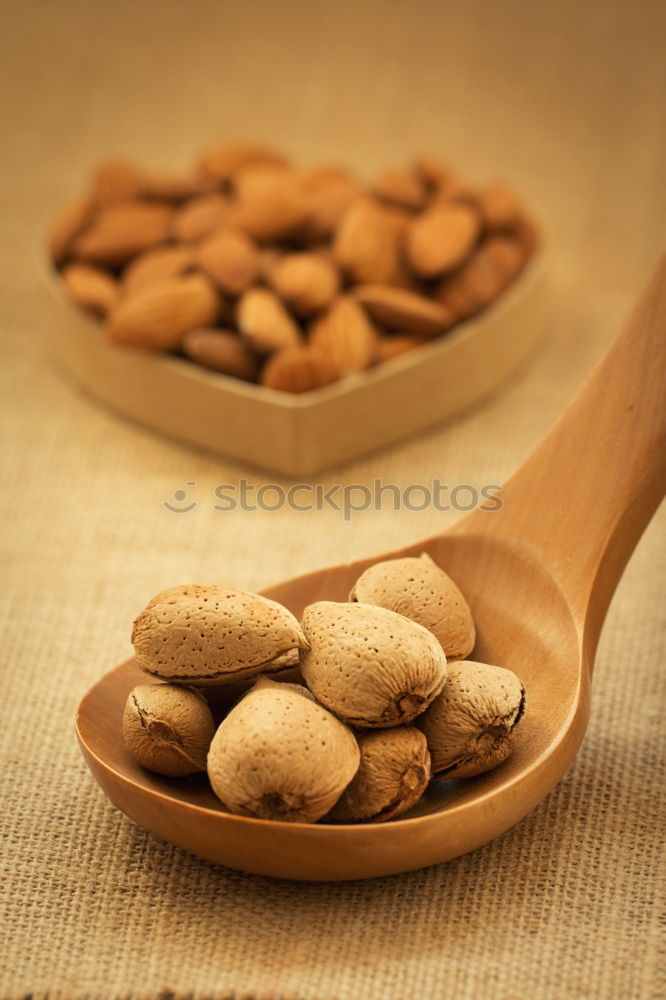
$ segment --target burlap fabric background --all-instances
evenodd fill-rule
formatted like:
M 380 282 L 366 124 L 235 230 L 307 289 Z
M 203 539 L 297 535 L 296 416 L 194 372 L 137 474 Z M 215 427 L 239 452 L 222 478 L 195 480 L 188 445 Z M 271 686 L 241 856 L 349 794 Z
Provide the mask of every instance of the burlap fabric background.
M 5 9 L 0 66 L 9 75 L 4 118 L 2 245 L 3 576 L 2 715 L 2 998 L 235 998 L 487 1000 L 654 1000 L 664 997 L 664 807 L 664 512 L 654 520 L 635 553 L 610 612 L 598 656 L 591 727 L 575 766 L 551 796 L 516 829 L 476 853 L 425 871 L 365 883 L 333 885 L 288 884 L 217 869 L 142 832 L 107 802 L 88 773 L 74 741 L 76 703 L 93 680 L 129 653 L 129 622 L 151 594 L 175 582 L 233 579 L 249 589 L 340 559 L 374 553 L 434 532 L 449 520 L 435 511 L 361 513 L 346 525 L 337 513 L 221 513 L 212 509 L 213 488 L 248 473 L 238 465 L 197 454 L 119 419 L 74 388 L 44 356 L 42 335 L 52 309 L 39 298 L 33 255 L 39 230 L 94 160 L 112 151 L 175 166 L 212 138 L 253 134 L 281 142 L 299 158 L 341 157 L 368 171 L 426 148 L 443 153 L 472 176 L 512 178 L 539 211 L 550 237 L 554 294 L 545 344 L 528 369 L 499 396 L 452 424 L 319 478 L 322 483 L 384 481 L 405 485 L 430 481 L 497 483 L 506 478 L 541 436 L 612 334 L 662 248 L 666 215 L 664 21 L 658 1 L 560 4 L 399 2 L 248 4 L 63 2 L 15 4 Z M 162 504 L 187 482 L 198 507 L 187 515 L 171 514 Z

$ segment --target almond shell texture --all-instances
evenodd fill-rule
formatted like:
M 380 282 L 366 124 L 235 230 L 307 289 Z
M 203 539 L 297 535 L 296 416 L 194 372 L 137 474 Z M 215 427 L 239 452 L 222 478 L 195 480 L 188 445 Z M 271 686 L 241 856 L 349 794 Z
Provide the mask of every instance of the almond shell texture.
M 444 686 L 447 674 L 446 657 L 437 639 L 424 627 L 390 610 L 363 603 L 338 603 L 323 601 L 308 606 L 304 612 L 302 626 L 309 647 L 301 654 L 301 670 L 307 685 L 318 700 L 346 722 L 363 727 L 382 728 L 408 722 L 424 711 Z
M 314 822 L 330 810 L 358 769 L 361 754 L 352 732 L 332 714 L 291 685 L 284 685 L 262 678 L 231 711 L 219 727 L 212 742 L 208 758 L 208 773 L 214 792 L 232 813 L 285 822 Z
M 360 768 L 329 815 L 331 819 L 344 822 L 357 822 L 366 821 L 381 822 L 397 817 L 409 809 L 421 798 L 430 778 L 430 757 L 425 736 L 420 730 L 411 726 L 361 732 L 357 737 L 361 754 Z
M 299 665 L 299 649 L 294 649 L 272 661 L 270 665 L 270 669 L 267 673 L 246 675 L 237 680 L 221 684 L 205 686 L 205 696 L 215 719 L 220 723 L 229 711 L 258 681 L 259 677 L 265 677 L 269 672 L 271 681 L 279 681 L 281 685 L 291 684 L 298 686 L 300 691 L 310 693 L 304 684 Z
M 202 686 L 226 683 L 254 673 L 270 670 L 274 661 L 290 650 L 304 647 L 306 643 L 298 621 L 286 608 L 266 598 L 239 590 L 215 585 L 189 585 L 169 588 L 156 596 L 134 622 L 132 637 L 138 664 L 143 670 L 162 679 Z
M 145 767 L 165 776 L 178 777 L 205 771 L 207 753 L 215 731 L 213 716 L 205 700 L 199 692 L 176 684 L 148 684 L 135 687 L 128 696 L 123 717 L 123 735 L 128 750 L 137 761 Z
M 500 764 L 509 756 L 513 747 L 513 731 L 525 712 L 525 690 L 519 678 L 511 671 L 501 667 L 466 660 L 450 663 L 448 680 L 443 690 L 416 723 L 426 736 L 431 756 L 433 778 L 468 778 L 488 771 Z
M 409 557 L 382 561 L 370 567 L 360 576 L 350 594 L 350 599 L 383 607 L 416 621 L 435 635 L 449 659 L 463 659 L 471 653 L 476 641 L 475 627 L 470 609 L 462 593 L 453 581 L 425 552 L 420 558 Z

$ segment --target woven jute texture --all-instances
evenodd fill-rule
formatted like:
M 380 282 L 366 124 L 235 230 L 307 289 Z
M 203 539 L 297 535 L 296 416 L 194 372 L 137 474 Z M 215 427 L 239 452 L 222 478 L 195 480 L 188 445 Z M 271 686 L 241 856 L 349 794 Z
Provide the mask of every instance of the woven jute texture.
M 280 882 L 221 869 L 155 839 L 111 806 L 88 773 L 74 739 L 75 706 L 90 684 L 129 654 L 129 623 L 151 595 L 171 583 L 229 580 L 252 590 L 318 566 L 388 550 L 445 528 L 455 514 L 383 510 L 357 514 L 347 524 L 337 512 L 218 512 L 212 504 L 217 484 L 267 483 L 265 475 L 175 445 L 112 414 L 80 391 L 45 356 L 43 334 L 51 315 L 39 296 L 34 254 L 46 218 L 81 182 L 91 163 L 109 153 L 133 156 L 147 164 L 179 165 L 211 139 L 255 135 L 281 143 L 298 158 L 347 160 L 366 173 L 426 149 L 444 154 L 468 176 L 512 179 L 538 212 L 548 235 L 553 296 L 544 342 L 530 364 L 498 395 L 446 426 L 319 477 L 319 482 L 455 483 L 499 484 L 528 454 L 609 340 L 663 247 L 666 202 L 664 21 L 662 4 L 638 0 L 542 5 L 529 2 L 302 2 L 234 4 L 192 2 L 28 3 L 4 5 L 1 66 L 7 87 L 3 115 L 7 139 L 2 158 L 2 478 L 0 524 L 2 539 L 2 808 L 0 997 L 63 1000 L 405 1000 L 658 1000 L 666 996 L 664 699 L 666 518 L 658 513 L 635 552 L 610 610 L 597 658 L 590 728 L 574 766 L 553 793 L 515 829 L 475 853 L 424 871 L 360 883 L 318 885 Z M 162 504 L 183 487 L 198 505 L 188 514 L 172 514 Z

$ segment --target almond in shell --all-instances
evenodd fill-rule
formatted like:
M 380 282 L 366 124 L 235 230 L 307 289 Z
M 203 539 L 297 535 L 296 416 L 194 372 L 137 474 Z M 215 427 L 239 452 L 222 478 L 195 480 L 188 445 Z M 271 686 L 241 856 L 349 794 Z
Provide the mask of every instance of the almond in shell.
M 207 701 L 215 718 L 218 723 L 224 719 L 230 710 L 248 690 L 257 683 L 257 675 L 249 675 L 238 680 L 219 685 L 206 686 L 205 695 Z M 301 692 L 307 692 L 299 667 L 299 649 L 293 649 L 271 662 L 270 679 L 285 684 L 298 685 Z
M 426 736 L 431 757 L 433 778 L 447 779 L 472 777 L 496 767 L 510 755 L 514 744 L 514 730 L 524 715 L 526 701 L 525 690 L 519 678 L 510 670 L 496 666 L 472 661 L 462 660 L 450 664 L 448 680 L 442 691 L 416 723 Z
M 148 684 L 135 686 L 128 696 L 123 716 L 123 736 L 128 751 L 141 765 L 157 773 L 171 777 L 181 777 L 206 770 L 207 754 L 215 732 L 215 723 L 211 712 L 202 694 L 189 687 L 173 684 Z
M 470 609 L 463 595 L 454 582 L 425 552 L 420 558 L 408 557 L 381 561 L 368 568 L 359 578 L 351 591 L 350 600 L 383 607 L 416 621 L 435 635 L 449 659 L 460 659 L 470 655 L 476 640 L 475 626 Z
M 301 671 L 308 687 L 320 702 L 349 724 L 370 728 L 384 728 L 409 722 L 426 709 L 443 688 L 447 675 L 446 656 L 434 635 L 421 625 L 390 610 L 369 604 L 321 601 L 308 606 L 303 613 L 302 628 L 309 647 L 302 650 Z
M 107 335 L 112 342 L 150 350 L 169 350 L 179 347 L 187 331 L 214 323 L 220 309 L 219 296 L 209 279 L 203 275 L 194 274 L 163 279 L 137 291 L 119 302 L 109 315 L 107 325 Z
M 238 703 L 221 723 L 213 739 L 208 756 L 208 775 L 214 792 L 232 813 L 283 822 L 311 823 L 322 817 L 334 804 L 359 767 L 360 752 L 352 732 L 332 714 L 309 698 L 306 690 L 296 685 L 278 683 L 262 678 Z
M 332 820 L 344 822 L 382 822 L 395 818 L 410 809 L 421 798 L 430 778 L 430 756 L 424 734 L 413 726 L 363 731 L 357 737 L 361 754 L 359 769 L 329 815 Z
M 286 608 L 266 598 L 240 590 L 216 585 L 187 585 L 169 588 L 152 599 L 134 622 L 132 636 L 138 666 L 146 672 L 163 680 L 201 686 L 225 683 L 271 669 L 275 660 L 281 668 L 281 657 L 290 650 L 306 648 L 307 643 L 297 620 Z

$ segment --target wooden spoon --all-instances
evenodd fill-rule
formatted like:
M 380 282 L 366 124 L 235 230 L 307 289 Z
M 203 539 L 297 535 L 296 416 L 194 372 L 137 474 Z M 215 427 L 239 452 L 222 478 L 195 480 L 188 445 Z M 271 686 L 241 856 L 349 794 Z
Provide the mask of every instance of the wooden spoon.
M 405 818 L 379 825 L 292 824 L 251 819 L 228 814 L 210 790 L 205 776 L 167 780 L 144 770 L 127 755 L 121 733 L 121 713 L 130 688 L 146 679 L 131 660 L 107 674 L 87 693 L 78 710 L 77 731 L 84 757 L 108 797 L 135 822 L 159 836 L 204 858 L 253 873 L 307 880 L 359 879 L 416 869 L 469 852 L 506 831 L 532 810 L 566 772 L 583 738 L 589 714 L 591 672 L 602 624 L 611 598 L 627 560 L 666 490 L 666 257 L 627 324 L 543 443 L 505 486 L 501 511 L 475 511 L 442 535 L 398 551 L 305 575 L 270 588 L 265 593 L 299 615 L 307 604 L 322 599 L 345 601 L 358 574 L 378 559 L 428 552 L 460 585 L 472 608 L 480 636 L 473 658 L 513 668 L 526 685 L 528 706 L 513 755 L 496 770 L 471 780 L 433 783 L 421 802 Z

